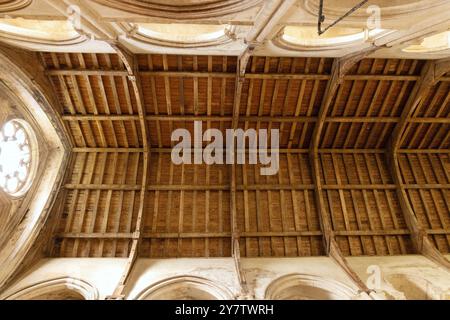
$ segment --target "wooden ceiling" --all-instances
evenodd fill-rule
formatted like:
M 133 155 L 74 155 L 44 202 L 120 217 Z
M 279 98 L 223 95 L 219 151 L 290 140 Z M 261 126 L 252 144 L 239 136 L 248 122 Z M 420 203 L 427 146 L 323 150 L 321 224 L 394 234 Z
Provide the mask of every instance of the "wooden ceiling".
M 422 82 L 427 60 L 363 59 L 350 69 L 330 96 L 327 88 L 333 77 L 333 58 L 291 58 L 251 57 L 241 84 L 236 80 L 239 62 L 236 56 L 209 56 L 136 55 L 129 66 L 120 55 L 68 53 L 41 53 L 42 61 L 61 103 L 60 113 L 73 140 L 73 164 L 68 173 L 64 200 L 59 209 L 60 218 L 51 247 L 50 255 L 65 257 L 129 257 L 139 244 L 139 257 L 220 257 L 232 255 L 234 239 L 239 241 L 240 256 L 248 257 L 293 256 L 318 256 L 327 254 L 328 235 L 332 234 L 341 252 L 346 256 L 411 254 L 416 251 L 405 205 L 409 206 L 431 243 L 442 253 L 450 253 L 450 137 L 450 74 L 441 77 L 411 113 L 407 112 L 417 88 Z M 172 130 L 179 128 L 193 129 L 194 120 L 202 120 L 205 128 L 279 128 L 281 133 L 280 172 L 273 176 L 260 176 L 258 165 L 173 165 L 170 158 Z M 400 179 L 392 171 L 390 146 L 398 135 L 399 148 L 395 150 Z M 310 157 L 316 132 L 318 136 L 317 157 Z M 322 115 L 324 106 L 329 99 L 329 109 Z

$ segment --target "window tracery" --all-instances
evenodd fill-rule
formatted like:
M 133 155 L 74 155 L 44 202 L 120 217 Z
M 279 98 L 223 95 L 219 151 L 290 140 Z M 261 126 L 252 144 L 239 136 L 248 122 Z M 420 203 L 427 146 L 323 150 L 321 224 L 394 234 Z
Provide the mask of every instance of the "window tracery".
M 33 156 L 33 148 L 36 148 L 33 142 L 31 127 L 23 120 L 16 119 L 7 122 L 3 125 L 0 131 L 0 187 L 3 191 L 12 196 L 20 196 L 27 192 L 31 184 L 33 167 L 35 160 Z

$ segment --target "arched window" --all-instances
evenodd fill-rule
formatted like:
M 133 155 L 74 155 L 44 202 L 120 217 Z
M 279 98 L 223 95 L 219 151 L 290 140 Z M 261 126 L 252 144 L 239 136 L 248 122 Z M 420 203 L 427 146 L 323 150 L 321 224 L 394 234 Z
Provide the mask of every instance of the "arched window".
M 23 120 L 15 119 L 7 122 L 3 125 L 0 131 L 0 188 L 10 196 L 17 197 L 24 195 L 29 189 L 32 183 L 34 173 L 38 155 L 36 139 L 30 125 Z
M 317 27 L 305 26 L 286 26 L 277 36 L 274 40 L 275 44 L 278 46 L 288 50 L 334 50 L 364 44 L 369 38 L 373 38 L 389 32 L 389 30 L 375 29 L 370 31 L 360 28 L 356 28 L 336 27 L 319 36 L 317 32 Z
M 235 30 L 235 26 L 225 25 L 189 24 L 172 24 L 150 23 L 140 23 L 142 24 L 130 25 L 130 36 L 138 40 L 148 43 L 165 46 L 186 48 L 201 47 L 223 44 L 229 42 L 234 36 Z
M 22 42 L 36 45 L 40 44 L 45 45 L 68 45 L 81 43 L 88 40 L 88 38 L 76 30 L 73 24 L 70 20 L 63 20 L 59 21 L 26 19 L 20 18 L 11 18 L 7 19 L 0 19 L 0 36 L 7 41 L 18 42 Z
M 415 53 L 438 53 L 450 49 L 450 31 L 440 33 L 424 38 L 419 44 L 411 45 L 403 49 L 404 52 Z

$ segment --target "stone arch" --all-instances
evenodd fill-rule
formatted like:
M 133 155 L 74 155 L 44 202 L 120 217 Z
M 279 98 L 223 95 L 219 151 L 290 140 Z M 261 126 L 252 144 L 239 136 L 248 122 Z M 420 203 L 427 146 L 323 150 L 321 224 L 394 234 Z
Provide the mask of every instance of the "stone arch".
M 227 288 L 208 279 L 191 276 L 179 276 L 162 280 L 146 288 L 137 296 L 136 300 L 229 300 L 233 299 L 233 295 Z
M 270 300 L 350 300 L 355 298 L 358 296 L 358 292 L 344 284 L 334 280 L 325 278 L 319 276 L 303 274 L 289 274 L 276 279 L 269 284 L 265 292 L 265 299 Z
M 97 289 L 86 281 L 69 277 L 62 277 L 37 283 L 22 289 L 7 297 L 6 300 L 98 300 L 99 294 Z

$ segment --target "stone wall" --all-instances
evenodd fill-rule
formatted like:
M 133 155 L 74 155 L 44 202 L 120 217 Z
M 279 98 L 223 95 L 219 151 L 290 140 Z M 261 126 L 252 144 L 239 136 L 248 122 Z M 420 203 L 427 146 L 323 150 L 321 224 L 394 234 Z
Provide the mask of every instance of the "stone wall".
M 370 299 L 366 294 L 358 292 L 357 288 L 336 263 L 327 257 L 309 258 L 268 258 L 242 259 L 242 271 L 247 280 L 249 294 L 242 296 L 234 268 L 234 261 L 230 258 L 208 259 L 142 259 L 138 260 L 131 274 L 125 293 L 125 299 L 267 299 Z M 112 295 L 126 265 L 127 259 L 68 259 L 43 259 L 1 294 L 1 299 L 24 299 L 53 297 L 73 299 L 77 295 L 90 299 L 104 299 Z M 382 257 L 357 257 L 348 259 L 351 266 L 362 280 L 376 292 L 374 296 L 380 299 L 450 299 L 450 274 L 422 256 L 412 256 Z

